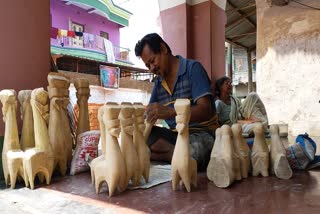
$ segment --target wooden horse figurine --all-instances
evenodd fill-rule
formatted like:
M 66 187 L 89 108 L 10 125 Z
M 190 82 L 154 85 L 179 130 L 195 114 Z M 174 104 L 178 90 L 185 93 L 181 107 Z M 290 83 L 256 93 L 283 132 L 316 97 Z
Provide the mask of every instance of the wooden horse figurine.
M 48 90 L 50 101 L 50 115 L 48 131 L 49 135 L 49 140 L 53 150 L 55 159 L 54 168 L 58 167 L 61 175 L 64 176 L 66 173 L 68 165 L 69 166 L 72 159 L 72 139 L 67 112 L 67 106 L 69 103 L 69 90 L 68 90 L 70 83 L 69 79 L 61 74 L 55 73 L 49 73 L 48 78 L 49 85 Z
M 24 168 L 29 180 L 30 185 L 31 189 L 34 189 L 34 179 L 37 174 L 41 172 L 44 176 L 47 184 L 50 184 L 52 174 L 54 165 L 54 160 L 53 151 L 50 143 L 49 142 L 49 138 L 47 125 L 49 121 L 49 103 L 48 94 L 43 88 L 33 89 L 31 96 L 31 104 L 33 112 L 34 121 L 35 139 L 35 148 L 26 150 L 24 160 Z
M 112 104 L 106 104 L 104 109 L 103 118 L 104 125 L 106 129 L 105 137 L 106 143 L 104 154 L 104 159 L 94 164 L 93 175 L 95 182 L 96 193 L 99 193 L 103 180 L 107 182 L 110 197 L 112 196 L 118 186 L 119 191 L 121 192 L 125 190 L 128 184 L 127 182 L 126 167 L 124 159 L 122 155 L 118 141 L 118 137 L 120 133 L 120 122 L 118 118 L 121 109 L 119 106 Z
M 191 183 L 197 188 L 197 162 L 191 157 L 189 143 L 189 129 L 188 127 L 190 119 L 191 114 L 190 105 L 190 101 L 187 99 L 177 99 L 175 102 L 174 107 L 177 114 L 176 119 L 176 124 L 177 122 L 176 128 L 178 132 L 178 135 L 171 163 L 172 167 L 172 187 L 175 191 L 181 179 L 185 186 L 188 192 L 190 192 L 191 188 L 190 189 Z
M 21 137 L 21 144 L 22 150 L 26 150 L 28 148 L 32 148 L 35 146 L 34 131 L 33 117 L 31 103 L 30 105 L 31 94 L 32 90 L 20 90 L 18 94 L 18 99 L 20 103 L 21 117 L 22 121 L 23 121 Z
M 232 134 L 231 128 L 227 125 L 223 125 L 221 128 L 216 130 L 217 137 L 211 154 L 211 159 L 208 166 L 207 171 L 208 178 L 214 182 L 217 187 L 225 188 L 229 186 L 236 180 L 241 180 L 240 160 L 236 152 L 235 152 Z
M 144 115 L 145 109 L 142 103 L 134 103 L 134 109 L 135 107 L 134 115 L 135 119 L 134 120 L 134 126 L 133 141 L 135 145 L 138 154 L 140 165 L 140 167 L 141 173 L 144 178 L 145 182 L 148 182 L 150 169 L 150 152 L 149 148 L 146 143 L 144 136 L 143 137 L 143 132 L 146 128 L 146 127 L 144 123 Z
M 120 137 L 121 141 L 120 148 L 126 164 L 126 169 L 127 181 L 131 180 L 134 187 L 140 184 L 141 172 L 140 168 L 140 164 L 137 151 L 136 150 L 135 146 L 133 143 L 134 121 L 134 117 L 133 117 L 135 109 L 133 107 L 131 103 L 128 103 L 125 102 L 121 103 L 121 110 L 119 115 L 121 130 Z
M 211 152 L 210 159 L 210 160 L 207 167 L 207 176 L 210 181 L 213 181 L 214 179 L 214 162 L 215 157 L 219 156 L 219 154 L 221 151 L 221 144 L 220 144 L 222 132 L 221 133 L 221 128 L 217 128 L 215 132 L 215 141 Z
M 103 118 L 105 106 L 106 105 L 102 106 L 98 109 L 98 118 L 100 129 L 100 140 L 102 151 L 102 155 L 99 156 L 95 158 L 89 163 L 91 174 L 91 179 L 93 185 L 95 181 L 94 171 L 95 165 L 101 161 L 103 161 L 105 157 L 104 158 L 104 154 L 106 149 L 106 129 L 103 120 Z
M 233 124 L 231 128 L 232 130 L 235 151 L 238 156 L 240 159 L 241 177 L 243 178 L 247 178 L 248 176 L 248 174 L 251 168 L 250 157 L 250 150 L 246 142 L 242 136 L 242 128 L 240 124 Z
M 77 103 L 79 107 L 79 115 L 77 128 L 76 133 L 78 135 L 81 133 L 88 131 L 90 131 L 89 119 L 88 102 L 88 101 L 90 94 L 89 82 L 88 79 L 82 78 L 78 78 L 80 79 L 76 79 L 74 84 L 76 89 L 77 89 L 76 95 L 77 97 Z
M 272 171 L 278 178 L 283 179 L 290 179 L 292 176 L 292 170 L 286 157 L 286 152 L 281 142 L 279 134 L 279 129 L 278 125 L 271 125 L 270 129 L 271 139 L 271 147 L 270 151 L 271 161 L 271 167 Z
M 257 176 L 260 174 L 265 177 L 265 176 L 269 176 L 269 171 L 268 173 L 269 165 L 269 150 L 267 145 L 265 141 L 264 128 L 262 124 L 263 123 L 256 123 L 253 129 L 255 137 L 254 138 L 254 143 L 252 149 L 251 157 L 252 169 L 252 174 L 253 176 Z
M 15 187 L 17 177 L 22 177 L 24 180 L 27 187 L 28 183 L 23 168 L 23 160 L 24 154 L 20 149 L 18 131 L 16 116 L 17 106 L 16 94 L 14 90 L 2 90 L 0 93 L 0 100 L 3 106 L 2 108 L 3 120 L 5 124 L 5 129 L 3 146 L 2 155 L 2 160 L 4 176 L 6 185 L 11 184 L 11 188 Z

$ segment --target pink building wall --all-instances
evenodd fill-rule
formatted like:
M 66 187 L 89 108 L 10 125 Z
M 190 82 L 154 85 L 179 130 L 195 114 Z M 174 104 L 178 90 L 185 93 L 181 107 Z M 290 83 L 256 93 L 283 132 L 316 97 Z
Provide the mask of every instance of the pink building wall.
M 163 26 L 162 30 L 163 36 L 170 47 L 174 55 L 180 55 L 186 57 L 187 57 L 187 46 L 184 44 L 187 44 L 187 18 L 186 20 L 187 14 L 187 6 L 186 4 L 182 4 L 173 8 L 163 11 L 160 12 L 161 20 Z M 179 34 L 179 38 L 175 37 Z
M 69 18 L 76 23 L 83 24 L 85 27 L 84 31 L 91 34 L 100 35 L 100 31 L 108 32 L 109 36 L 109 39 L 114 45 L 119 46 L 120 44 L 120 33 L 119 28 L 122 27 L 118 24 L 110 21 L 106 18 L 96 14 L 90 14 L 85 10 L 79 7 L 72 5 L 67 5 L 63 2 L 59 0 L 50 0 L 50 6 L 52 22 L 52 26 L 58 28 L 65 29 L 69 30 Z
M 216 79 L 225 75 L 225 32 L 224 34 L 226 19 L 225 11 L 216 5 L 212 0 L 208 0 L 194 5 L 190 5 L 185 2 L 179 5 L 167 9 L 161 10 L 160 14 L 161 20 L 163 37 L 171 48 L 174 54 L 179 54 L 185 57 L 195 59 L 202 63 L 208 74 L 213 84 Z

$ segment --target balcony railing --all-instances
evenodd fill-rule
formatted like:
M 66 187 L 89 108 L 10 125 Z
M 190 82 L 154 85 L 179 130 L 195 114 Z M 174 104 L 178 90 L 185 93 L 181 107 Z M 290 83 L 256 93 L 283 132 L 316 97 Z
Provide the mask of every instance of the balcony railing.
M 129 57 L 130 53 L 130 49 L 118 46 L 112 45 L 113 49 L 105 48 L 105 39 L 97 35 L 85 33 L 83 33 L 83 36 L 62 36 L 60 35 L 55 38 L 51 38 L 51 51 L 55 53 L 59 50 L 64 52 L 62 53 L 68 53 L 73 56 L 95 59 L 100 61 L 111 62 L 108 58 L 114 58 L 109 55 L 114 55 L 115 60 L 121 63 L 125 63 L 132 64 Z M 73 33 L 69 35 L 74 35 Z
M 116 59 L 119 60 L 126 62 L 130 62 L 130 49 L 128 48 L 124 48 L 119 46 L 113 45 L 114 54 Z

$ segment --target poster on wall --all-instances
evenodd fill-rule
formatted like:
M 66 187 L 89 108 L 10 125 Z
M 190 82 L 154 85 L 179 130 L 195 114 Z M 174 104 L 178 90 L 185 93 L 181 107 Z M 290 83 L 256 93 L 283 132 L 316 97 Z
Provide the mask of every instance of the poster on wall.
M 101 86 L 107 88 L 118 88 L 119 86 L 120 73 L 120 69 L 117 67 L 111 67 L 103 65 L 100 65 L 100 74 Z

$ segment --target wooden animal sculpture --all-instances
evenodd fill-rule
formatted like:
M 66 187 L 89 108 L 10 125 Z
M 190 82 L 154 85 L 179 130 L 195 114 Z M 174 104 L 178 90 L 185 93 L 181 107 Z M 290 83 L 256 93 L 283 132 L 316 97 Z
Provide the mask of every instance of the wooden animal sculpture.
M 145 141 L 146 142 L 147 142 L 153 127 L 154 123 L 148 122 L 146 119 L 145 122 L 145 129 L 143 133 L 143 134 Z
M 133 117 L 135 109 L 133 107 L 131 103 L 127 103 L 123 102 L 122 104 L 121 102 L 121 110 L 119 116 L 121 129 L 120 138 L 121 139 L 120 148 L 126 164 L 126 169 L 127 181 L 131 180 L 134 187 L 140 184 L 141 172 L 140 168 L 140 164 L 135 146 L 133 143 L 134 121 L 134 117 Z
M 68 165 L 69 166 L 72 159 L 72 144 L 73 144 L 69 122 L 67 114 L 67 106 L 69 103 L 69 90 L 68 90 L 70 83 L 69 79 L 61 74 L 57 73 L 49 73 L 48 78 L 49 85 L 48 90 L 50 101 L 50 115 L 48 131 L 49 133 L 49 141 L 52 146 L 55 158 L 54 167 L 59 169 L 61 175 L 64 176 L 66 173 Z
M 190 157 L 191 156 L 189 144 L 189 129 L 188 127 L 190 119 L 191 114 L 190 105 L 190 101 L 187 99 L 177 99 L 175 102 L 174 107 L 177 114 L 176 119 L 176 123 L 177 123 L 176 127 L 178 134 L 174 151 L 171 164 L 172 166 L 172 187 L 175 191 L 181 179 L 188 192 L 190 192 L 191 188 L 190 189 L 191 183 L 197 188 L 197 161 Z
M 240 160 L 241 177 L 243 178 L 247 178 L 248 176 L 248 174 L 251 168 L 250 157 L 250 150 L 246 142 L 242 136 L 242 128 L 240 124 L 233 124 L 231 128 L 232 130 L 235 151 L 238 156 Z
M 214 163 L 215 157 L 219 156 L 219 154 L 221 151 L 220 146 L 221 148 L 220 140 L 221 142 L 221 128 L 217 128 L 215 132 L 215 141 L 211 152 L 210 159 L 210 160 L 207 167 L 207 176 L 210 181 L 213 181 L 214 177 Z
M 223 125 L 220 130 L 215 131 L 218 135 L 217 139 L 215 142 L 211 155 L 211 159 L 207 169 L 208 178 L 214 182 L 216 186 L 221 188 L 225 188 L 229 186 L 236 180 L 241 180 L 240 160 L 236 152 L 235 152 L 232 134 L 231 128 L 227 125 Z
M 268 170 L 269 168 L 269 150 L 267 145 L 265 141 L 264 128 L 262 124 L 263 123 L 256 123 L 256 124 L 253 129 L 254 133 L 254 143 L 252 149 L 251 157 L 252 169 L 252 174 L 253 176 L 257 176 L 260 174 L 265 177 L 265 176 L 269 176 Z
M 271 139 L 271 147 L 270 151 L 271 161 L 271 170 L 278 178 L 283 179 L 290 179 L 292 176 L 292 170 L 286 157 L 286 152 L 281 142 L 279 134 L 279 129 L 278 125 L 271 125 L 270 129 Z
M 26 150 L 28 148 L 32 148 L 35 146 L 34 131 L 33 117 L 31 103 L 30 105 L 31 94 L 32 90 L 20 90 L 18 94 L 18 99 L 20 103 L 21 116 L 21 120 L 23 121 L 21 137 L 21 144 L 22 150 Z
M 47 125 L 49 121 L 49 104 L 48 94 L 43 88 L 33 89 L 31 96 L 31 104 L 33 112 L 34 121 L 35 139 L 35 148 L 29 149 L 25 151 L 24 164 L 25 174 L 26 172 L 30 185 L 31 189 L 34 189 L 34 179 L 37 174 L 40 173 L 45 177 L 47 184 L 50 184 L 52 174 L 54 165 L 54 160 L 53 151 L 50 143 L 49 142 L 49 138 Z
M 11 184 L 11 188 L 15 188 L 16 179 L 18 176 L 24 178 L 27 187 L 27 183 L 23 169 L 23 154 L 20 149 L 18 132 L 16 116 L 17 106 L 16 94 L 14 90 L 2 90 L 0 93 L 0 100 L 2 104 L 2 108 L 3 120 L 5 124 L 5 129 L 3 146 L 2 155 L 2 163 L 4 176 L 6 185 Z
M 89 82 L 88 79 L 83 78 L 80 78 L 76 79 L 74 84 L 77 91 L 76 93 L 77 99 L 77 103 L 79 107 L 79 115 L 77 128 L 76 133 L 78 135 L 81 133 L 88 131 L 90 131 L 90 127 L 88 105 L 88 101 L 90 94 Z
M 106 130 L 106 149 L 104 157 L 106 157 L 103 160 L 96 163 L 93 169 L 94 173 L 95 186 L 96 188 L 96 193 L 99 193 L 101 186 L 102 182 L 106 181 L 108 188 L 110 197 L 112 196 L 118 186 L 119 191 L 121 192 L 125 190 L 128 184 L 127 182 L 126 167 L 124 159 L 122 155 L 118 141 L 118 137 L 120 133 L 120 122 L 118 118 L 121 108 L 112 104 L 107 104 L 104 110 L 103 119 Z
M 149 148 L 146 143 L 145 139 L 143 135 L 143 131 L 145 130 L 144 117 L 145 107 L 141 104 L 143 103 L 134 103 L 134 109 L 135 107 L 134 116 L 134 126 L 133 141 L 137 151 L 139 159 L 141 173 L 144 178 L 145 182 L 148 182 L 150 169 L 150 152 Z
M 145 129 L 143 133 L 145 142 L 147 142 L 153 127 L 154 123 L 151 123 L 145 120 Z
M 93 185 L 95 180 L 94 171 L 95 165 L 101 161 L 104 160 L 105 157 L 104 156 L 106 148 L 106 129 L 103 121 L 103 117 L 105 109 L 105 105 L 103 106 L 101 106 L 98 110 L 98 118 L 100 129 L 100 140 L 102 151 L 102 155 L 99 156 L 95 158 L 89 163 L 91 174 L 91 179 Z

